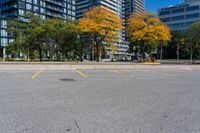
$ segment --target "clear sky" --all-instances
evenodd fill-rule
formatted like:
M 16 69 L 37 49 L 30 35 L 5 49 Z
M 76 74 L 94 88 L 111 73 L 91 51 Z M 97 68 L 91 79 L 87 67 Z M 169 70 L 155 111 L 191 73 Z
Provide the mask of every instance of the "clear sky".
M 145 0 L 145 7 L 147 11 L 150 11 L 156 13 L 157 9 L 161 7 L 165 7 L 170 5 L 174 5 L 180 3 L 181 3 L 185 0 Z

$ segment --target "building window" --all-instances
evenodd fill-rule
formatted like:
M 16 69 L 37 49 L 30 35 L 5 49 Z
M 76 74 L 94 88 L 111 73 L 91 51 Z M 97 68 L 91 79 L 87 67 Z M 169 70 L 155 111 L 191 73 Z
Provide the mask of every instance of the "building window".
M 19 15 L 24 16 L 25 11 L 20 9 L 19 10 Z
M 9 43 L 13 43 L 14 41 L 14 39 L 9 39 L 9 41 L 8 39 Z
M 164 15 L 168 15 L 172 13 L 169 11 L 162 11 L 158 14 L 161 16 Z
M 171 18 L 169 17 L 167 18 L 161 18 L 162 23 L 163 22 L 167 22 L 171 21 Z
M 35 6 L 33 6 L 33 11 L 35 12 L 39 12 L 39 7 Z
M 37 5 L 39 4 L 39 0 L 33 0 L 33 2 L 36 6 Z
M 26 0 L 26 2 L 32 3 L 32 0 Z
M 1 26 L 2 28 L 6 28 L 7 22 L 6 20 L 2 20 L 1 22 Z
M 184 16 L 183 15 L 181 16 L 172 17 L 172 20 L 175 21 L 184 19 Z
M 191 7 L 187 7 L 186 10 L 186 11 L 190 11 L 199 10 L 199 6 L 189 6 Z
M 19 8 L 25 9 L 25 3 L 23 2 L 19 2 Z
M 190 14 L 186 15 L 186 19 L 198 18 L 199 17 L 199 13 L 194 13 L 196 14 Z
M 172 10 L 173 15 L 174 14 L 184 12 L 184 8 L 178 8 L 180 9 L 176 9 Z
M 40 2 L 40 6 L 45 7 L 45 2 L 41 1 Z
M 5 29 L 1 29 L 1 36 L 7 36 L 7 33 Z
M 1 46 L 6 46 L 7 42 L 8 44 L 8 39 L 6 38 L 1 38 Z
M 32 5 L 30 4 L 26 4 L 26 9 L 28 10 L 32 10 Z
M 43 13 L 45 13 L 45 9 L 44 8 L 40 8 L 40 12 Z

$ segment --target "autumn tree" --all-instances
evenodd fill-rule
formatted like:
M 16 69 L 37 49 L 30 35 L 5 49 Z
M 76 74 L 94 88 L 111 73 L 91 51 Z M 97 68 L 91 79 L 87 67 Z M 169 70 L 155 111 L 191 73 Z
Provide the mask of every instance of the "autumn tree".
M 170 40 L 171 36 L 169 30 L 169 28 L 162 23 L 154 14 L 146 12 L 147 13 L 139 14 L 134 14 L 129 18 L 128 23 L 128 36 L 129 36 L 131 41 L 133 42 L 137 42 L 139 41 L 140 46 L 141 50 L 140 48 L 143 58 L 143 62 L 145 59 L 145 53 L 150 53 L 154 50 L 159 46 L 161 41 L 163 41 L 165 42 Z
M 82 32 L 87 33 L 89 34 L 92 40 L 92 46 L 93 52 L 94 54 L 94 49 L 96 49 L 96 60 L 99 61 L 100 51 L 100 46 L 101 48 L 103 44 L 109 45 L 113 44 L 113 42 L 119 39 L 119 30 L 120 32 L 123 28 L 122 24 L 123 22 L 123 21 L 119 16 L 108 9 L 107 8 L 99 7 L 95 7 L 85 13 L 83 18 L 79 20 L 79 26 Z

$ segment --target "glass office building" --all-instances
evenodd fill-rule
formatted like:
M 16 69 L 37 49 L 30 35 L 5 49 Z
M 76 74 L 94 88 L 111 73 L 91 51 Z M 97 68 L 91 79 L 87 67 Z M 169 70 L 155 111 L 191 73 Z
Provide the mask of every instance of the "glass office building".
M 178 30 L 185 30 L 194 23 L 199 21 L 200 19 L 200 0 L 186 0 L 185 3 L 174 5 L 176 6 L 165 7 L 167 8 L 162 8 L 158 10 L 158 15 L 162 22 L 163 22 L 170 27 L 171 31 Z

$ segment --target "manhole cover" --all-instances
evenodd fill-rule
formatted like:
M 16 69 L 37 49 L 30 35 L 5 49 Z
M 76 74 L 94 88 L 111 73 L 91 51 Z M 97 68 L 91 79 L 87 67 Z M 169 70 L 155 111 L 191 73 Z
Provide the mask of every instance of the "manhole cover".
M 69 78 L 65 78 L 63 79 L 59 79 L 62 81 L 71 82 L 76 81 L 76 80 Z

